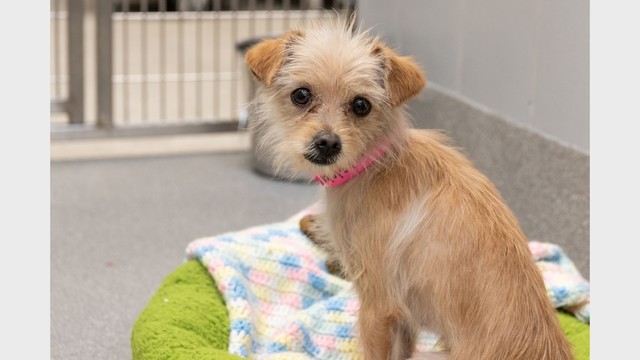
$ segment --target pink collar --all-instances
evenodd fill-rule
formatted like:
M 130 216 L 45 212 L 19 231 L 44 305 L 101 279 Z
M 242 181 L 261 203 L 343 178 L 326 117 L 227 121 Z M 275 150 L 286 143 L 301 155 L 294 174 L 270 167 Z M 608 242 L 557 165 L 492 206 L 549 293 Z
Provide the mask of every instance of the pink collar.
M 351 169 L 342 171 L 337 174 L 332 178 L 322 175 L 315 176 L 315 181 L 325 187 L 334 187 L 345 183 L 359 174 L 372 164 L 377 159 L 390 147 L 390 141 L 385 139 L 371 151 L 360 159 Z

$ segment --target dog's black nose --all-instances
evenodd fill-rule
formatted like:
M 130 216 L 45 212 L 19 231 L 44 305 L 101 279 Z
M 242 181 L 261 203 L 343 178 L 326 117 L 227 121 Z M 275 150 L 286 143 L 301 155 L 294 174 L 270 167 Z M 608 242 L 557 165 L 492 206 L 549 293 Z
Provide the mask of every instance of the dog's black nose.
M 328 165 L 334 163 L 337 159 L 341 151 L 342 146 L 340 138 L 337 134 L 326 132 L 320 132 L 313 138 L 311 146 L 313 147 L 313 151 L 306 153 L 305 156 L 309 161 L 319 165 Z
M 328 157 L 332 157 L 340 153 L 341 149 L 341 141 L 339 136 L 334 133 L 319 133 L 314 139 L 314 146 L 318 153 L 324 156 Z

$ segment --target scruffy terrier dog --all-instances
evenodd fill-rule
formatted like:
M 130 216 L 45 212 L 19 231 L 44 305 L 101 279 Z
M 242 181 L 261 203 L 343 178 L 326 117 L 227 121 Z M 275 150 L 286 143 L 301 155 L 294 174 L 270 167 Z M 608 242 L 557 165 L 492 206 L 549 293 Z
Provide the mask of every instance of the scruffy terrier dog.
M 246 61 L 255 78 L 261 83 L 253 104 L 253 116 L 262 132 L 262 145 L 273 151 L 275 164 L 280 168 L 308 175 L 324 186 L 324 212 L 301 220 L 301 227 L 313 240 L 322 245 L 340 266 L 344 276 L 353 282 L 361 303 L 358 318 L 359 339 L 366 359 L 405 359 L 413 356 L 418 330 L 427 329 L 438 334 L 445 353 L 422 354 L 414 356 L 470 360 L 551 360 L 572 359 L 571 349 L 559 326 L 555 311 L 547 296 L 542 277 L 533 260 L 524 235 L 516 219 L 491 182 L 438 132 L 412 129 L 402 105 L 425 87 L 424 74 L 412 58 L 400 56 L 380 41 L 355 27 L 351 21 L 347 24 L 327 23 L 289 32 L 276 39 L 263 40 L 246 52 Z

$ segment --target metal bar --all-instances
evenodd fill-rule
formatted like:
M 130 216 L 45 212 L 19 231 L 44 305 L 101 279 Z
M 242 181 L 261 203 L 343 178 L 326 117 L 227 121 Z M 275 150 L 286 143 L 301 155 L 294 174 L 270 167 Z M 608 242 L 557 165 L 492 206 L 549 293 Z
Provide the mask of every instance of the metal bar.
M 303 26 L 306 25 L 307 21 L 307 14 L 310 7 L 310 3 L 308 2 L 311 0 L 300 0 L 300 10 L 302 10 L 303 15 L 302 20 L 302 24 Z
M 220 15 L 221 9 L 221 0 L 213 0 L 213 9 L 215 16 L 216 14 L 215 20 L 214 47 L 214 73 L 219 73 L 221 65 L 221 53 L 220 49 L 221 33 Z M 213 104 L 214 110 L 213 115 L 215 119 L 221 117 L 220 106 L 220 98 L 221 82 L 217 81 L 213 83 L 213 97 L 214 95 Z
M 231 42 L 232 46 L 237 43 L 238 39 L 238 21 L 236 17 L 238 10 L 238 0 L 231 0 L 232 23 L 231 36 L 232 37 Z M 237 81 L 231 81 L 231 104 L 232 114 L 234 114 L 237 107 Z M 236 78 L 240 78 L 238 71 L 238 63 L 237 54 L 234 47 L 230 50 L 232 69 L 231 71 Z
M 148 50 L 147 31 L 147 27 L 148 23 L 146 15 L 148 14 L 148 0 L 142 0 L 140 10 L 144 16 L 142 25 L 141 30 L 141 41 L 142 45 L 141 58 L 141 72 L 144 79 L 147 75 L 148 65 L 148 60 L 147 56 Z M 145 81 L 141 86 L 141 100 L 142 104 L 141 111 L 141 119 L 144 121 L 148 121 L 148 110 L 149 104 L 147 94 L 147 89 L 148 85 Z
M 129 20 L 127 16 L 126 16 L 129 12 L 129 0 L 123 0 L 123 12 L 125 15 L 122 27 L 122 68 L 123 74 L 128 75 L 129 73 L 128 65 L 129 61 L 128 54 L 129 43 L 128 42 L 128 32 Z M 123 113 L 122 117 L 123 123 L 127 123 L 129 120 L 129 84 L 125 83 L 122 90 L 123 108 Z
M 249 24 L 249 31 L 250 37 L 256 36 L 255 35 L 255 24 L 256 4 L 256 0 L 249 0 L 249 11 L 250 15 Z
M 160 26 L 160 38 L 159 42 L 160 54 L 159 58 L 160 64 L 160 69 L 165 76 L 167 72 L 166 65 L 166 8 L 167 0 L 161 0 L 159 4 L 159 10 L 162 14 L 162 18 Z M 160 96 L 161 102 L 160 115 L 160 119 L 166 120 L 167 115 L 167 110 L 168 102 L 167 104 L 166 81 L 163 75 L 162 81 L 160 85 Z
M 249 24 L 249 38 L 255 38 L 256 34 L 255 28 L 256 16 L 255 18 L 256 12 L 256 0 L 249 0 L 248 4 L 249 6 L 249 17 L 250 15 Z M 253 96 L 252 92 L 252 88 L 251 83 L 248 83 L 244 80 L 242 83 L 242 90 L 244 93 L 249 95 L 249 100 Z M 243 119 L 240 119 L 240 121 L 244 121 L 241 125 L 242 128 L 246 128 L 248 121 L 248 116 Z M 249 82 L 253 80 L 249 79 Z
M 105 129 L 113 128 L 112 76 L 113 71 L 112 54 L 113 47 L 112 44 L 112 0 L 101 0 L 96 2 L 96 12 L 97 16 L 96 20 L 97 62 L 97 122 L 99 127 Z
M 52 141 L 65 140 L 96 139 L 104 138 L 123 137 L 157 136 L 202 133 L 223 132 L 238 131 L 238 121 L 225 120 L 227 121 L 217 121 L 214 123 L 204 123 L 175 125 L 153 126 L 147 125 L 143 126 L 125 125 L 118 126 L 117 128 L 106 129 L 83 124 L 73 125 L 51 126 L 50 138 Z
M 194 73 L 183 73 L 149 74 L 143 77 L 141 74 L 133 74 L 125 75 L 119 74 L 113 76 L 113 84 L 119 84 L 126 83 L 139 84 L 146 82 L 150 83 L 169 82 L 176 83 L 182 81 L 187 82 L 210 81 L 229 81 L 238 79 L 237 73 L 229 72 L 206 72 L 198 73 L 192 72 Z
M 68 29 L 67 34 L 68 42 L 68 63 L 69 85 L 67 110 L 70 124 L 78 124 L 84 122 L 84 61 L 83 63 L 84 48 L 83 44 L 84 38 L 84 0 L 68 0 Z
M 196 21 L 196 43 L 195 50 L 196 72 L 199 75 L 202 71 L 202 52 L 201 50 L 203 46 L 202 43 L 202 12 L 200 7 L 197 12 L 198 13 L 198 17 Z M 198 81 L 196 84 L 196 104 L 197 118 L 203 118 L 202 97 L 202 82 Z
M 55 64 L 54 69 L 55 75 L 59 78 L 61 78 L 61 59 L 60 30 L 61 23 L 60 16 L 60 9 L 59 0 L 53 0 L 54 18 L 54 60 Z M 61 86 L 61 81 L 54 82 L 54 96 L 59 97 L 63 96 Z
M 283 12 L 284 10 L 286 14 L 285 17 L 285 29 L 288 30 L 290 29 L 290 16 L 291 4 L 291 0 L 283 0 Z
M 273 12 L 273 0 L 266 0 L 266 9 L 269 15 L 267 25 L 267 31 L 268 35 L 271 35 L 273 31 L 273 16 L 272 18 Z
M 236 19 L 247 20 L 253 19 L 268 20 L 270 16 L 275 20 L 284 20 L 287 13 L 278 9 L 271 11 L 262 10 L 250 11 L 239 11 Z M 156 21 L 156 22 L 165 21 L 165 19 L 174 20 L 182 18 L 187 22 L 191 20 L 197 20 L 198 15 L 196 11 L 177 14 L 172 11 L 167 11 L 166 16 L 153 12 L 149 12 L 148 18 L 149 22 Z M 230 20 L 233 15 L 228 11 L 221 11 L 219 15 L 209 11 L 210 12 L 203 12 L 201 16 L 203 21 L 212 21 L 218 18 L 225 20 Z M 300 10 L 296 7 L 289 12 L 292 19 L 296 18 L 301 20 L 304 16 L 311 17 L 317 17 L 321 11 L 320 9 L 306 11 Z M 125 16 L 121 13 L 114 13 L 113 18 L 114 22 L 123 21 L 128 18 L 131 22 L 138 21 L 142 21 L 143 16 L 136 12 L 132 12 Z
M 178 99 L 178 110 L 179 118 L 184 118 L 185 116 L 184 108 L 185 98 L 185 90 L 183 76 L 185 71 L 184 68 L 184 54 L 185 56 L 184 47 L 184 21 L 183 12 L 181 8 L 179 12 L 178 23 L 177 50 L 178 62 L 178 72 L 181 76 L 178 90 L 179 94 Z

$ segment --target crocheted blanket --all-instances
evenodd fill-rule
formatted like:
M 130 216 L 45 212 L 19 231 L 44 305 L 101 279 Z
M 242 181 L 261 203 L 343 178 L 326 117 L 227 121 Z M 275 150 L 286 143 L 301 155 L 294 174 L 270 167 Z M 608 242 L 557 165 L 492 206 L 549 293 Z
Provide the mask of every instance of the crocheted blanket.
M 359 303 L 351 283 L 329 273 L 325 264 L 325 254 L 312 243 L 300 230 L 298 222 L 309 210 L 304 210 L 284 222 L 264 225 L 196 240 L 187 246 L 187 258 L 197 258 L 208 270 L 225 300 L 229 313 L 230 324 L 229 353 L 259 359 L 291 358 L 338 359 L 361 359 L 356 341 L 357 333 L 355 325 Z M 531 251 L 544 277 L 549 297 L 557 307 L 572 313 L 583 322 L 589 323 L 589 285 L 560 247 L 549 243 L 530 242 Z M 433 334 L 422 332 L 418 344 L 418 351 L 431 351 L 437 339 Z

